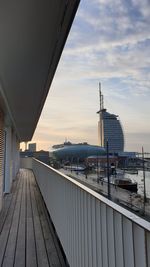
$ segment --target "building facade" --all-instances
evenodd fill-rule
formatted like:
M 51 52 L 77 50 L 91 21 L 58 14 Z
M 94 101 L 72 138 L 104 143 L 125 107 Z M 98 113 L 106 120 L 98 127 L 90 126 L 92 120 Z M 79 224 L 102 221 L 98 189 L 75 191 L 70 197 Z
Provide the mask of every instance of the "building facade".
M 67 160 L 65 161 L 73 161 L 84 160 L 88 157 L 93 155 L 98 156 L 105 155 L 106 153 L 105 149 L 102 147 L 86 144 L 85 143 L 81 144 L 71 144 L 71 143 L 68 145 L 65 144 L 65 145 L 56 149 L 57 145 L 56 144 L 50 152 L 52 158 L 53 157 L 61 161 Z
M 107 111 L 104 107 L 104 101 L 103 96 L 101 92 L 101 87 L 100 90 L 100 109 L 97 113 L 99 114 L 98 131 L 99 143 L 100 146 L 106 148 L 107 146 L 107 140 L 108 142 L 109 153 L 114 153 L 123 152 L 124 150 L 124 136 L 122 126 L 120 121 L 118 117 L 118 115 L 112 114 L 108 112 Z
M 104 110 L 101 111 L 101 122 L 100 120 L 98 124 L 99 126 L 99 138 L 100 144 L 101 146 L 106 148 L 107 144 L 107 140 L 108 140 L 109 150 L 109 152 L 120 152 L 124 150 L 124 136 L 122 127 L 117 115 L 107 112 L 105 108 Z
M 36 143 L 30 143 L 28 147 L 28 150 L 31 152 L 35 152 L 36 150 Z

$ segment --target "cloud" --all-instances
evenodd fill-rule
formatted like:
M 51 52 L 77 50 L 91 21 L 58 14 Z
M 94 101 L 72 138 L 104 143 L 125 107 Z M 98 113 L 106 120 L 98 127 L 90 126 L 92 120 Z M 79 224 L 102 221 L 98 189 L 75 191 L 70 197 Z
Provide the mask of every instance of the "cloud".
M 43 140 L 41 144 L 43 145 L 41 146 L 40 144 L 40 149 L 42 149 L 42 146 L 45 146 L 45 149 L 49 149 L 53 144 L 63 143 L 65 140 L 66 139 L 72 142 L 78 143 L 79 142 L 89 142 L 92 144 L 97 144 L 98 141 L 97 130 L 96 124 L 94 127 L 90 125 L 88 126 L 89 125 L 84 126 L 84 125 L 71 126 L 67 126 L 67 125 L 64 127 L 60 125 L 54 125 L 50 127 L 43 127 L 42 124 L 39 124 L 39 125 L 34 136 L 33 141 L 37 143 L 40 143 L 40 140 Z
M 48 144 L 52 144 L 62 142 L 67 137 L 75 141 L 83 140 L 93 144 L 97 142 L 97 119 L 96 112 L 99 106 L 98 91 L 98 82 L 102 81 L 102 88 L 105 98 L 105 104 L 109 112 L 119 114 L 126 133 L 137 131 L 150 132 L 150 126 L 148 125 L 150 110 L 149 104 L 150 94 L 150 31 L 149 27 L 150 23 L 150 5 L 148 0 L 106 0 L 82 0 L 74 23 L 63 53 L 42 114 L 36 133 L 37 140 L 42 140 L 42 135 Z
M 122 78 L 123 80 L 123 85 L 125 86 L 134 93 L 133 84 L 135 85 L 136 90 L 135 94 L 146 94 L 149 90 L 150 81 L 149 77 L 150 59 L 150 29 L 149 31 L 150 18 L 147 14 L 150 9 L 148 1 L 141 2 L 139 1 L 123 1 L 119 0 L 113 1 L 104 1 L 97 0 L 89 2 L 83 1 L 67 45 L 62 58 L 63 64 L 63 72 L 61 70 L 62 76 L 66 79 L 62 73 L 69 73 L 69 81 L 90 79 L 94 80 L 103 79 Z
M 143 147 L 145 152 L 149 152 L 150 150 L 150 141 L 149 143 L 150 137 L 150 133 L 147 133 L 143 132 L 139 133 L 133 132 L 135 133 L 130 133 L 126 134 L 126 150 L 131 150 L 129 151 L 133 150 L 132 151 L 140 152 L 142 151 L 142 147 Z
M 149 31 L 149 27 L 150 17 L 144 14 L 150 9 L 149 1 L 145 1 L 145 4 L 139 4 L 133 5 L 132 1 L 114 1 L 90 1 L 90 4 L 83 0 L 78 16 L 79 19 L 76 22 L 73 33 L 79 32 L 75 34 L 76 39 L 72 40 L 74 44 L 79 44 L 79 46 L 87 44 L 94 44 L 95 40 L 98 41 L 98 46 L 112 45 L 113 46 L 134 43 L 147 39 L 150 35 Z M 73 43 L 71 42 L 69 46 Z M 144 13 L 144 9 L 146 12 Z M 88 37 L 91 36 L 91 38 Z
M 132 0 L 132 3 L 135 8 L 139 10 L 139 11 L 142 15 L 143 17 L 149 19 L 150 17 L 150 4 L 149 0 L 142 0 L 144 1 L 138 0 Z

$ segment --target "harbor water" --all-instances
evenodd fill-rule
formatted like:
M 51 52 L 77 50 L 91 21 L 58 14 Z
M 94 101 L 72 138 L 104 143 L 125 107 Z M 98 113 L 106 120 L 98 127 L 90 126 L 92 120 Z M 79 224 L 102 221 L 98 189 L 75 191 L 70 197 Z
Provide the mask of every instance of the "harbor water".
M 144 193 L 144 185 L 143 172 L 142 170 L 138 170 L 138 174 L 134 174 L 126 173 L 125 171 L 124 176 L 125 178 L 129 178 L 133 180 L 131 181 L 136 181 L 138 184 L 138 194 L 143 195 Z M 146 195 L 149 199 L 150 197 L 150 171 L 145 171 L 145 179 Z

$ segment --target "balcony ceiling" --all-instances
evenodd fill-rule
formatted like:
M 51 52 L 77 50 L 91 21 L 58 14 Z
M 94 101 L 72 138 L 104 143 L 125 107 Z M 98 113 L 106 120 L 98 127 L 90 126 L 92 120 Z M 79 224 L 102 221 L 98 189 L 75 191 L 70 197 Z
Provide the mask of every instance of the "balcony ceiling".
M 38 121 L 56 69 L 58 63 L 67 37 L 80 0 L 18 0 L 10 1 L 6 0 L 4 1 L 0 1 L 0 103 L 4 110 L 5 114 L 10 117 L 18 135 L 20 141 L 29 141 L 32 137 Z

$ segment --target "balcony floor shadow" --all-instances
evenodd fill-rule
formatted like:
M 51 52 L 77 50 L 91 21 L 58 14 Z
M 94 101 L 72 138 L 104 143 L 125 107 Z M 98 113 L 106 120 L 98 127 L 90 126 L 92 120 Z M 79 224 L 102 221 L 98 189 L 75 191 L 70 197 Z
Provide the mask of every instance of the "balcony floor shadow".
M 16 179 L 13 183 L 12 189 L 11 193 L 4 196 L 3 206 L 2 210 L 0 214 L 0 266 L 5 266 L 9 267 L 13 266 L 18 267 L 30 266 L 34 267 L 35 266 L 44 267 L 51 266 L 55 267 L 66 266 L 62 252 L 57 238 L 48 214 L 40 192 L 37 185 L 32 171 L 25 169 L 20 169 Z

